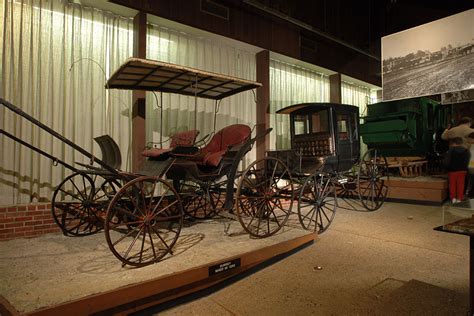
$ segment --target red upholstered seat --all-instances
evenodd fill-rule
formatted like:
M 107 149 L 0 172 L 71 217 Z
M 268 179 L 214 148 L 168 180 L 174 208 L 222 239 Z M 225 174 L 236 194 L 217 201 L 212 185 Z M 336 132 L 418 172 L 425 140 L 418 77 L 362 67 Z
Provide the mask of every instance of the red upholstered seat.
M 170 148 L 174 148 L 180 146 L 193 146 L 195 142 L 196 137 L 198 136 L 199 132 L 198 130 L 191 130 L 187 131 L 181 132 L 174 134 L 171 138 Z
M 142 156 L 149 157 L 158 157 L 163 154 L 171 151 L 173 149 L 171 148 L 149 148 L 151 149 L 146 149 L 143 151 L 142 152 Z
M 142 155 L 146 157 L 158 157 L 163 154 L 169 152 L 174 148 L 180 146 L 192 146 L 194 143 L 197 136 L 200 132 L 197 130 L 190 130 L 188 131 L 180 132 L 173 135 L 171 138 L 170 148 L 155 148 L 147 149 L 142 152 Z
M 226 127 L 222 129 L 214 135 L 210 141 L 206 146 L 201 149 L 200 154 L 202 158 L 202 164 L 212 166 L 218 166 L 222 158 L 230 147 L 240 145 L 249 139 L 251 134 L 251 130 L 249 126 L 241 124 L 235 124 Z

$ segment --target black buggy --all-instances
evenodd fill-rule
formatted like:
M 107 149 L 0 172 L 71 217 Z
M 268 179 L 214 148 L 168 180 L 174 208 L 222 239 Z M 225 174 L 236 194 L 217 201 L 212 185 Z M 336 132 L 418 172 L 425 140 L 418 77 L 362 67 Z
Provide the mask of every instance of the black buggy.
M 386 159 L 374 149 L 367 151 L 360 159 L 359 110 L 357 106 L 329 103 L 306 103 L 293 105 L 280 109 L 277 113 L 290 115 L 291 149 L 267 152 L 269 156 L 277 158 L 285 163 L 289 168 L 298 196 L 298 216 L 303 228 L 323 233 L 333 221 L 338 205 L 338 198 L 343 198 L 352 209 L 357 209 L 360 204 L 365 210 L 372 211 L 381 207 L 387 195 L 388 168 Z M 354 203 L 354 198 L 358 203 Z

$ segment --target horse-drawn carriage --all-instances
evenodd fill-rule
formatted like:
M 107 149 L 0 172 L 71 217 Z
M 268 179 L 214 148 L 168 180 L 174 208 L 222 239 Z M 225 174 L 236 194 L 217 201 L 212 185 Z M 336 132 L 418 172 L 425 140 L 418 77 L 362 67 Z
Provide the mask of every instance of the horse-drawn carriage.
M 268 155 L 282 160 L 289 168 L 297 193 L 297 211 L 300 222 L 305 229 L 314 230 L 320 233 L 324 232 L 333 221 L 338 204 L 338 197 L 348 197 L 360 201 L 363 209 L 370 211 L 378 209 L 384 203 L 388 190 L 386 181 L 388 177 L 387 161 L 384 157 L 379 155 L 376 149 L 368 150 L 360 159 L 359 113 L 357 106 L 328 103 L 307 103 L 293 105 L 280 109 L 277 113 L 290 115 L 291 150 L 268 151 Z
M 250 151 L 257 140 L 269 133 L 271 129 L 258 133 L 248 126 L 241 124 L 228 126 L 212 134 L 200 147 L 195 140 L 197 133 L 196 126 L 185 133 L 186 142 L 175 141 L 170 149 L 156 148 L 144 152 L 148 158 L 142 169 L 135 173 L 120 171 L 120 149 L 108 135 L 95 138 L 102 151 L 101 160 L 35 119 L 6 100 L 0 99 L 0 103 L 91 159 L 91 164 L 82 164 L 82 171 L 25 142 L 4 130 L 0 132 L 73 171 L 55 190 L 52 199 L 52 215 L 65 235 L 80 236 L 92 234 L 103 229 L 110 249 L 115 256 L 125 264 L 141 266 L 156 262 L 170 253 L 179 236 L 185 216 L 200 219 L 210 218 L 218 213 L 237 218 L 245 231 L 256 237 L 266 237 L 276 233 L 284 226 L 292 211 L 293 202 L 298 200 L 298 214 L 303 227 L 321 232 L 328 228 L 334 215 L 338 193 L 336 186 L 347 189 L 357 181 L 358 195 L 369 210 L 379 208 L 384 198 L 380 158 L 372 156 L 362 161 L 355 176 L 339 172 L 349 169 L 359 161 L 358 115 L 354 107 L 329 105 L 296 105 L 279 111 L 291 115 L 293 150 L 278 152 L 269 152 L 267 156 L 252 163 L 242 171 L 238 169 L 245 155 Z M 216 100 L 216 114 L 219 100 L 234 94 L 259 87 L 260 83 L 161 62 L 132 58 L 119 68 L 105 85 L 110 89 L 131 89 L 175 93 Z M 331 208 L 332 215 L 326 213 Z

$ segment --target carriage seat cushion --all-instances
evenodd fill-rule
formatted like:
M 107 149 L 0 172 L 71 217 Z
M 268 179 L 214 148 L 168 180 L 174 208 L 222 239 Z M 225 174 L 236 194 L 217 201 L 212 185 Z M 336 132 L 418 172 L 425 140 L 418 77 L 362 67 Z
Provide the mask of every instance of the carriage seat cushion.
M 158 157 L 172 150 L 172 148 L 149 148 L 151 149 L 146 149 L 143 151 L 142 152 L 142 156 L 147 157 Z
M 242 124 L 235 124 L 226 127 L 222 129 L 214 135 L 210 141 L 205 147 L 201 149 L 202 164 L 210 166 L 218 166 L 223 157 L 232 146 L 240 145 L 246 142 L 249 138 L 251 134 L 251 129 L 249 126 Z
M 228 150 L 224 150 L 213 153 L 207 153 L 203 159 L 203 163 L 202 164 L 210 166 L 214 166 L 214 167 L 218 166 L 223 157 L 227 151 Z
M 171 138 L 171 142 L 170 147 L 172 148 L 180 146 L 186 147 L 189 146 L 193 146 L 196 138 L 198 136 L 199 132 L 198 130 L 190 130 L 188 131 L 181 132 L 174 134 Z
M 196 130 L 190 130 L 188 131 L 180 132 L 173 135 L 171 138 L 170 148 L 153 148 L 147 149 L 142 152 L 142 155 L 146 157 L 158 157 L 173 150 L 173 148 L 178 147 L 184 147 L 193 146 L 196 138 L 200 131 Z

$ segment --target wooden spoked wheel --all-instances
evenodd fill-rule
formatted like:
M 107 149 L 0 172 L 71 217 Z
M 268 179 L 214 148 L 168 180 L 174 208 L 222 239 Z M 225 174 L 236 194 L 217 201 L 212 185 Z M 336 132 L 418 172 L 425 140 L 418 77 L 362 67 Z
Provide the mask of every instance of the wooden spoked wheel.
M 239 181 L 236 194 L 236 214 L 243 228 L 252 236 L 261 238 L 271 236 L 280 230 L 285 224 L 291 212 L 294 193 L 291 176 L 287 167 L 281 160 L 271 157 L 266 157 L 252 163 L 242 174 Z
M 301 224 L 304 229 L 317 232 L 319 234 L 327 230 L 331 224 L 336 214 L 337 202 L 336 188 L 334 183 L 328 174 L 322 173 L 315 173 L 305 179 L 302 185 L 298 202 L 298 217 Z
M 84 236 L 94 234 L 102 229 L 106 210 L 110 201 L 118 189 L 119 185 L 114 179 L 106 178 L 99 174 L 89 174 L 77 172 L 65 178 L 54 191 L 52 201 L 52 212 L 53 218 L 62 231 L 65 236 Z
M 376 149 L 371 149 L 365 153 L 360 163 L 358 177 L 358 192 L 360 200 L 364 207 L 369 211 L 373 211 L 378 209 L 383 205 L 388 193 L 388 188 L 387 184 L 389 179 L 388 166 L 386 158 L 380 154 Z
M 180 184 L 179 191 L 183 204 L 185 215 L 195 219 L 208 219 L 214 217 L 223 206 L 223 201 L 225 186 L 212 181 L 204 182 L 185 181 Z
M 173 254 L 172 249 L 178 239 L 183 223 L 183 210 L 181 201 L 176 191 L 169 183 L 158 177 L 145 177 L 135 178 L 120 189 L 112 200 L 107 210 L 104 230 L 109 247 L 112 252 L 123 264 L 140 267 L 159 261 L 168 254 Z

